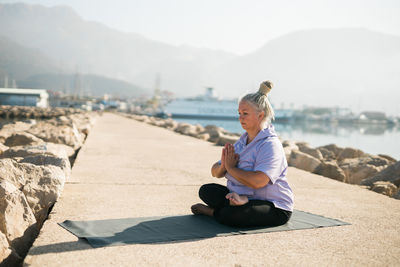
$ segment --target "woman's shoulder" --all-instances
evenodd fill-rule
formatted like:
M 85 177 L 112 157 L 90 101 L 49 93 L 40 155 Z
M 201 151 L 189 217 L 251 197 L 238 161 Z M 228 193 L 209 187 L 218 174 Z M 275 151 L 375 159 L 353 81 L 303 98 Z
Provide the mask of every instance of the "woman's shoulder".
M 270 136 L 272 137 L 265 138 L 261 140 L 260 141 L 258 146 L 257 147 L 257 151 L 260 152 L 266 152 L 277 153 L 281 154 L 282 151 L 283 153 L 283 148 L 282 144 L 280 140 L 277 136 Z

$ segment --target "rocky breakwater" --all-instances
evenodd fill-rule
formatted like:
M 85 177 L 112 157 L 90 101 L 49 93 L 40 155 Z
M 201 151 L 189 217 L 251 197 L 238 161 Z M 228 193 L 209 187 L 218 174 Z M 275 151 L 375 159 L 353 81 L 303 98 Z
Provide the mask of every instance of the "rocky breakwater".
M 92 113 L 69 109 L 62 112 L 51 110 L 52 114 L 61 114 L 60 116 L 44 120 L 13 121 L 0 127 L 0 262 L 6 265 L 17 265 L 21 263 L 47 217 L 52 207 L 62 192 L 65 181 L 69 179 L 73 162 L 77 153 L 82 145 L 92 126 L 97 115 Z
M 351 184 L 362 185 L 378 193 L 381 193 L 393 198 L 400 199 L 400 162 L 389 156 L 385 155 L 372 155 L 364 152 L 358 149 L 348 147 L 344 148 L 332 144 L 313 148 L 308 144 L 304 142 L 284 141 L 283 145 L 289 165 L 317 174 L 343 182 Z
M 346 183 L 361 185 L 369 189 L 395 198 L 400 200 L 400 162 L 389 156 L 385 155 L 372 155 L 355 148 L 343 148 L 332 144 L 315 148 L 311 147 L 308 143 L 289 140 L 282 141 L 287 160 L 289 165 L 301 169 Z M 223 128 L 212 125 L 204 127 L 200 125 L 193 125 L 186 123 L 179 123 L 171 119 L 164 119 L 140 115 L 135 115 L 123 113 L 118 113 L 124 116 L 130 118 L 152 125 L 169 129 L 178 133 L 215 143 L 217 145 L 224 145 L 227 143 L 234 143 L 239 139 L 240 135 L 226 131 Z
M 50 119 L 56 117 L 63 116 L 67 116 L 78 113 L 82 113 L 82 110 L 71 108 L 42 108 L 26 106 L 14 106 L 0 105 L 0 118 L 7 119 Z
M 179 123 L 169 118 L 165 119 L 143 115 L 137 115 L 122 113 L 118 113 L 121 115 L 142 122 L 159 127 L 162 127 L 181 134 L 186 135 L 214 143 L 217 145 L 223 146 L 227 143 L 234 143 L 240 138 L 240 134 L 235 133 L 231 133 L 220 127 L 213 125 L 208 125 L 204 127 L 198 124 L 194 125 L 186 123 Z

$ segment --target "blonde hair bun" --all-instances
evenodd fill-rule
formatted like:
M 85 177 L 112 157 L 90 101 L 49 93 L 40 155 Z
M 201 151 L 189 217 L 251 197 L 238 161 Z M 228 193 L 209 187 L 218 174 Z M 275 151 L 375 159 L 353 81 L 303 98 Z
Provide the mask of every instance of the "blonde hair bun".
M 273 83 L 271 81 L 267 80 L 268 81 L 265 81 L 260 84 L 260 89 L 259 87 L 258 93 L 262 94 L 263 95 L 267 95 L 271 90 L 273 86 Z

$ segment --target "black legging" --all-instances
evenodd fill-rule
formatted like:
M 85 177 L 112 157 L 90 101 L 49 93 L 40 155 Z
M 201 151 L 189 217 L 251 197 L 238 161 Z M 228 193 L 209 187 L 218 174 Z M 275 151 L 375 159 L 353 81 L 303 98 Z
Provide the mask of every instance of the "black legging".
M 211 183 L 213 184 L 206 184 L 200 187 L 199 192 L 199 197 L 210 207 L 214 209 L 214 218 L 222 224 L 241 227 L 256 226 L 276 226 L 284 224 L 290 219 L 292 212 L 277 208 L 271 202 L 264 200 L 249 200 L 249 202 L 240 206 L 230 206 L 229 200 L 224 197 L 229 193 L 228 188 L 219 184 Z

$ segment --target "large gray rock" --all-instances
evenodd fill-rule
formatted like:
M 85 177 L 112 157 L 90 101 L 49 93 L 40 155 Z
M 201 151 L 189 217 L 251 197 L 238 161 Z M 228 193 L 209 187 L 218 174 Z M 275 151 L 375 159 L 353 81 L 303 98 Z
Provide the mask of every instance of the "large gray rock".
M 390 182 L 382 181 L 378 181 L 373 183 L 371 190 L 388 196 L 391 197 L 396 195 L 399 189 L 393 184 Z
M 94 113 L 75 113 L 77 114 L 72 114 L 68 116 L 60 116 L 47 121 L 51 123 L 56 126 L 68 126 L 72 128 L 77 128 L 79 132 L 85 135 L 87 135 L 89 131 L 93 125 L 95 116 Z
M 23 189 L 23 191 L 38 223 L 40 227 L 47 217 L 49 210 L 61 195 L 65 182 L 67 178 L 64 171 L 57 167 L 49 165 L 47 166 L 37 166 L 30 164 L 21 164 L 21 166 L 26 171 L 30 170 L 30 175 L 25 175 L 26 183 Z
M 289 165 L 293 166 L 297 168 L 311 172 L 314 172 L 319 165 L 320 165 L 321 161 L 307 154 L 300 151 L 293 150 L 290 156 L 289 161 Z
M 389 162 L 394 163 L 397 161 L 397 160 L 392 157 L 388 155 L 382 154 L 378 154 L 379 157 L 387 159 Z
M 332 152 L 334 155 L 334 159 L 338 159 L 337 158 L 339 155 L 344 149 L 334 144 L 328 144 L 330 145 L 321 146 L 316 148 L 318 149 L 322 148 Z
M 5 235 L 0 231 L 0 266 L 17 266 L 22 262 L 22 258 L 17 254 L 15 252 L 9 245 L 8 241 Z
M 283 148 L 285 153 L 285 156 L 288 163 L 290 159 L 290 156 L 293 150 L 299 150 L 299 147 L 297 146 L 295 141 L 289 140 L 284 140 L 282 143 Z
M 9 147 L 4 145 L 5 144 L 0 143 L 0 157 L 7 149 L 8 151 Z
M 346 177 L 344 172 L 338 165 L 336 161 L 332 160 L 333 161 L 324 161 L 315 169 L 314 173 L 317 174 L 330 178 L 343 182 L 344 182 Z
M 20 189 L 25 195 L 29 205 L 39 225 L 41 225 L 47 216 L 49 208 L 53 205 L 60 195 L 63 189 L 66 179 L 68 179 L 70 174 L 70 170 L 61 168 L 57 166 L 44 163 L 50 163 L 43 159 L 43 165 L 36 165 L 29 163 L 19 163 L 12 159 L 0 159 L 0 180 L 13 184 L 15 187 Z M 60 159 L 52 157 L 54 158 L 47 160 Z
M 337 160 L 339 161 L 343 161 L 341 160 L 348 159 L 357 158 L 365 156 L 365 153 L 362 151 L 358 149 L 347 147 L 338 155 Z
M 19 163 L 12 159 L 7 158 L 5 159 L 0 159 L 0 181 L 5 180 L 11 183 L 21 191 L 26 182 L 25 179 L 25 172 L 20 168 Z
M 12 252 L 10 248 L 9 249 L 9 244 L 7 239 L 5 235 L 0 231 L 0 263 L 5 259 L 8 257 L 9 257 Z
M 334 152 L 325 148 L 321 147 L 317 148 L 320 152 L 324 160 L 328 160 L 328 161 L 332 160 L 336 160 L 336 156 Z
M 24 121 L 17 121 L 8 123 L 2 126 L 0 130 L 0 135 L 7 133 L 22 132 L 26 131 L 31 128 L 31 127 L 37 123 L 36 120 L 26 120 Z
M 215 142 L 220 138 L 218 137 L 224 133 L 224 129 L 220 127 L 213 125 L 207 125 L 204 129 L 205 132 L 209 134 L 210 137 L 208 141 L 213 142 Z
M 32 145 L 37 145 L 43 143 L 44 143 L 44 141 L 29 133 L 25 132 L 18 132 L 12 134 L 7 138 L 5 140 L 4 144 L 9 147 L 19 146 Z
M 36 122 L 35 120 L 32 120 L 28 121 L 19 121 L 13 122 L 3 125 L 1 129 L 0 130 L 0 143 L 4 143 L 7 138 L 13 134 L 18 132 L 22 132 L 26 131 L 33 126 Z
M 195 137 L 197 134 L 198 133 L 197 130 L 196 126 L 186 123 L 179 123 L 177 127 L 173 130 L 176 132 L 180 133 L 184 135 L 187 135 Z
M 42 155 L 35 155 L 26 157 L 19 161 L 19 163 L 27 163 L 39 166 L 53 166 L 59 168 L 64 174 L 64 180 L 69 178 L 71 174 L 71 166 L 69 160 L 65 158 L 55 157 L 55 156 L 40 154 Z
M 24 157 L 44 154 L 61 158 L 69 159 L 75 155 L 75 151 L 72 147 L 65 145 L 61 144 L 47 143 L 43 143 L 39 145 L 29 146 L 20 146 L 12 147 L 3 153 L 0 158 L 2 158 Z
M 223 146 L 228 143 L 232 144 L 236 143 L 239 139 L 239 137 L 234 135 L 232 135 L 220 134 L 216 142 L 217 145 Z
M 19 190 L 11 183 L 5 180 L 0 180 L 0 231 L 4 233 L 11 247 L 13 247 L 19 255 L 24 255 L 32 243 L 37 233 L 36 220 L 32 211 L 23 193 Z
M 387 167 L 378 173 L 377 172 L 374 176 L 364 179 L 361 183 L 361 184 L 371 186 L 376 182 L 379 181 L 386 181 L 390 182 L 394 184 L 398 187 L 400 187 L 400 161 L 397 162 Z
M 164 120 L 160 120 L 156 126 L 165 128 L 173 130 L 178 126 L 178 123 L 175 121 L 171 119 L 166 119 Z
M 343 170 L 346 176 L 345 183 L 355 184 L 359 184 L 362 180 L 373 176 L 377 173 L 385 168 L 389 163 L 389 161 L 383 158 L 376 156 L 363 154 L 366 156 L 365 157 L 357 158 L 348 158 L 341 161 L 339 165 Z
M 304 153 L 308 154 L 317 159 L 322 160 L 323 158 L 322 154 L 321 153 L 318 149 L 313 148 L 309 145 L 308 144 L 304 145 L 298 146 L 300 151 Z
M 197 138 L 202 140 L 207 141 L 210 139 L 210 135 L 208 133 L 204 132 L 197 134 L 197 136 L 194 136 Z
M 84 134 L 78 131 L 77 127 L 74 125 L 71 127 L 67 125 L 60 125 L 56 126 L 48 122 L 42 121 L 37 123 L 37 124 L 30 128 L 28 132 L 38 137 L 47 142 L 59 144 L 64 144 L 73 147 L 75 150 L 81 147 L 85 138 Z

